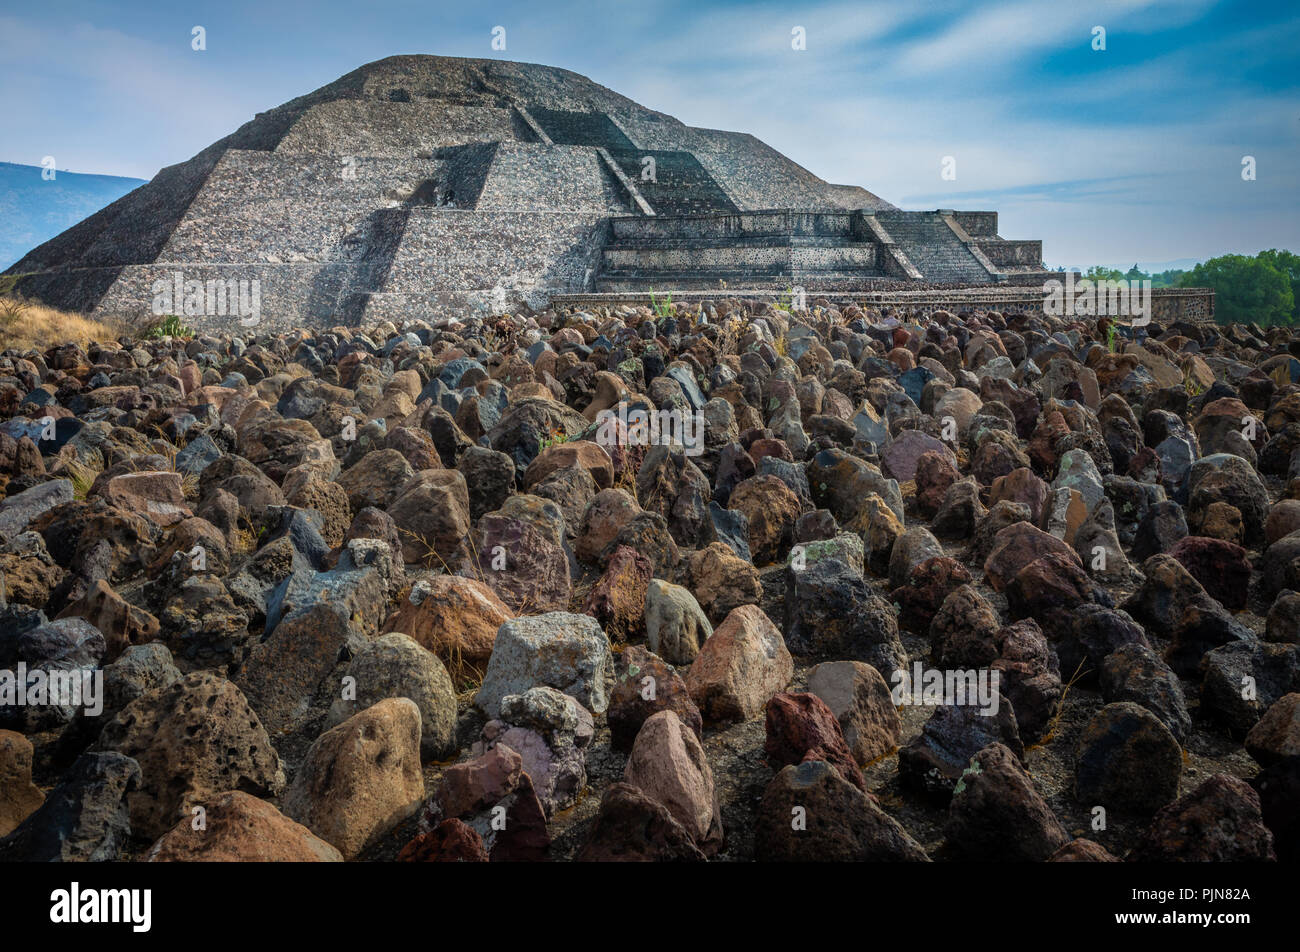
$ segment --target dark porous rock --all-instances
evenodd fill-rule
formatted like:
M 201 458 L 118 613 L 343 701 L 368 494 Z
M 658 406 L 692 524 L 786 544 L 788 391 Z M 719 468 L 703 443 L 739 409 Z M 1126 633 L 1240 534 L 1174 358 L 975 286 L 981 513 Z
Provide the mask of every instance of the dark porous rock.
M 994 743 L 976 753 L 955 786 L 944 831 L 947 848 L 959 858 L 976 861 L 1042 862 L 1069 840 L 1069 835 L 1037 790 L 1017 755 L 1000 743 Z
M 0 862 L 111 862 L 120 860 L 128 847 L 132 831 L 127 799 L 141 788 L 141 767 L 132 758 L 113 752 L 86 753 L 75 762 L 58 785 L 46 795 L 44 803 L 31 814 L 8 836 L 0 840 Z
M 1218 774 L 1206 780 L 1193 791 L 1159 810 L 1127 859 L 1140 862 L 1267 862 L 1276 860 L 1272 834 L 1262 818 L 1260 796 L 1244 780 L 1224 774 Z
M 849 782 L 829 763 L 811 760 L 782 768 L 769 783 L 758 807 L 754 839 L 755 858 L 761 862 L 926 862 L 929 858 L 922 847 L 868 795 Z
M 1161 721 L 1180 744 L 1184 743 L 1191 731 L 1192 725 L 1181 683 L 1171 668 L 1147 644 L 1131 643 L 1117 647 L 1106 655 L 1101 665 L 1100 687 L 1103 698 L 1109 703 L 1125 701 L 1138 704 L 1147 709 Z
M 142 774 L 139 789 L 127 794 L 133 834 L 155 839 L 211 796 L 236 788 L 258 795 L 279 795 L 286 781 L 277 752 L 256 713 L 235 684 L 210 672 L 197 672 L 145 693 L 128 704 L 103 728 L 94 749 L 118 752 L 137 761 Z
M 1268 708 L 1288 693 L 1300 690 L 1300 646 L 1241 640 L 1209 651 L 1201 661 L 1203 679 L 1201 695 L 1202 710 L 1238 733 L 1252 728 Z
M 460 471 L 464 477 L 468 494 L 471 519 L 477 521 L 483 514 L 500 509 L 515 487 L 515 469 L 513 461 L 507 454 L 479 446 L 470 446 L 455 462 L 456 469 Z
M 1107 657 L 1116 650 L 1131 645 L 1149 648 L 1150 644 L 1142 627 L 1125 611 L 1085 603 L 1076 609 L 1067 628 L 1047 628 L 1056 635 L 1054 644 L 1062 670 L 1068 680 L 1079 679 L 1085 683 L 1094 683 Z
M 1176 501 L 1168 500 L 1151 506 L 1142 518 L 1135 532 L 1132 544 L 1132 555 L 1138 559 L 1146 559 L 1155 555 L 1168 552 L 1183 538 L 1188 535 L 1188 525 L 1182 508 Z
M 786 571 L 784 629 L 786 642 L 792 654 L 831 659 L 850 657 L 863 661 L 883 671 L 891 671 L 906 663 L 906 654 L 899 639 L 895 614 L 891 606 L 873 593 L 861 575 L 837 558 L 824 558 L 800 570 L 790 566 Z
M 1300 642 L 1300 593 L 1285 589 L 1277 596 L 1269 610 L 1266 621 L 1265 640 L 1272 642 L 1296 644 Z
M 1222 540 L 1197 536 L 1187 536 L 1179 541 L 1169 553 L 1203 586 L 1208 594 L 1229 609 L 1235 611 L 1246 607 L 1251 568 L 1244 548 Z
M 971 573 L 958 561 L 946 556 L 938 556 L 926 560 L 915 567 L 910 574 L 906 584 L 893 590 L 889 596 L 899 607 L 899 623 L 905 629 L 919 633 L 928 631 L 935 615 L 947 596 L 956 588 L 972 581 Z
M 897 539 L 891 552 L 888 569 L 890 585 L 894 588 L 900 587 L 908 582 L 916 568 L 926 561 L 944 556 L 944 550 L 936 538 L 924 527 L 913 526 L 907 529 Z
M 998 690 L 1011 702 L 1022 739 L 1034 742 L 1044 735 L 1059 712 L 1064 694 L 1058 658 L 1039 625 L 1030 618 L 999 628 L 995 638 L 999 654 L 989 667 L 1000 675 Z
M 1256 761 L 1266 767 L 1291 757 L 1300 756 L 1300 693 L 1293 692 L 1284 696 L 1272 704 L 1247 735 L 1245 741 L 1246 749 Z
M 1264 823 L 1273 834 L 1276 853 L 1280 861 L 1290 862 L 1300 858 L 1300 756 L 1289 756 L 1264 769 L 1251 780 L 1251 785 L 1259 796 Z
M 987 510 L 980 500 L 978 484 L 975 480 L 968 478 L 956 481 L 948 487 L 931 522 L 931 532 L 940 539 L 968 539 L 987 514 Z
M 990 603 L 971 585 L 963 584 L 952 590 L 943 601 L 932 620 L 928 630 L 932 658 L 938 666 L 946 668 L 962 667 L 977 668 L 989 666 L 998 656 L 997 633 L 1000 626 L 998 615 Z
M 305 606 L 281 620 L 267 638 L 253 647 L 235 681 L 268 729 L 273 732 L 288 731 L 301 726 L 313 702 L 338 693 L 331 675 L 363 647 L 364 636 L 336 604 L 325 601 Z
M 1164 658 L 1180 676 L 1191 677 L 1198 673 L 1201 659 L 1207 651 L 1232 642 L 1253 640 L 1252 633 L 1232 617 L 1222 605 L 1211 597 L 1177 560 L 1168 555 L 1155 555 L 1143 564 L 1144 582 L 1120 607 L 1145 627 L 1150 634 L 1171 641 Z
M 703 728 L 700 712 L 691 698 L 685 682 L 669 664 L 641 646 L 629 646 L 616 656 L 614 668 L 614 685 L 610 693 L 606 719 L 610 729 L 612 746 L 617 750 L 630 751 L 641 726 L 650 716 L 663 710 L 671 710 L 702 740 Z
M 920 734 L 899 750 L 899 776 L 903 785 L 939 802 L 946 802 L 972 757 L 989 744 L 1001 743 L 1021 758 L 1025 751 L 1010 702 L 998 695 L 996 713 L 984 713 L 979 706 L 947 703 L 939 706 L 925 723 Z
M 1284 589 L 1300 590 L 1300 530 L 1284 536 L 1271 544 L 1265 549 L 1261 562 L 1262 574 L 1259 587 L 1265 595 L 1270 596 Z
M 1124 701 L 1107 704 L 1092 718 L 1082 732 L 1077 743 L 1075 766 L 1075 796 L 1080 802 L 1090 807 L 1099 806 L 1118 812 L 1149 814 L 1176 798 L 1182 770 L 1182 752 L 1177 741 L 1166 726 L 1149 710 L 1131 702 Z
M 1188 477 L 1188 511 L 1193 514 L 1198 510 L 1203 510 L 1214 502 L 1224 502 L 1238 509 L 1242 517 L 1246 544 L 1257 544 L 1263 540 L 1265 521 L 1268 515 L 1269 499 L 1266 488 L 1249 461 L 1230 453 L 1216 453 L 1201 458 L 1192 465 Z
M 582 862 L 704 862 L 706 858 L 691 836 L 662 803 L 648 796 L 635 786 L 622 782 L 617 782 L 609 786 L 601 800 L 600 808 L 587 839 L 576 858 Z

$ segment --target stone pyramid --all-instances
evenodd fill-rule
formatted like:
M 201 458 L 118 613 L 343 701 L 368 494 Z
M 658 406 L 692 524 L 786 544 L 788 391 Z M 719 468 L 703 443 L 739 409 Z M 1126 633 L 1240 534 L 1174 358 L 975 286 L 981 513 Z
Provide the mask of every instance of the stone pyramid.
M 998 238 L 995 213 L 905 213 L 861 187 L 829 184 L 748 134 L 691 127 L 564 69 L 505 61 L 414 55 L 385 58 L 254 118 L 238 130 L 36 249 L 9 270 L 23 275 L 19 291 L 61 308 L 133 317 L 166 312 L 226 326 L 247 284 L 258 289 L 261 320 L 277 327 L 436 316 L 456 309 L 543 306 L 552 294 L 651 287 L 860 287 L 885 278 L 982 284 L 1041 269 L 1041 245 Z

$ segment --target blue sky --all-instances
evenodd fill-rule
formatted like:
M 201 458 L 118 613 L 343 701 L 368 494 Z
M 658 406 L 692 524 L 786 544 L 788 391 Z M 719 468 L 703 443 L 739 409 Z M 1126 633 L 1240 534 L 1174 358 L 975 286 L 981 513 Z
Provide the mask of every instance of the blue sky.
M 751 132 L 829 181 L 863 185 L 904 208 L 992 208 L 1000 211 L 1003 236 L 1042 238 L 1048 264 L 1147 263 L 1300 245 L 1300 7 L 1293 3 L 1119 0 L 1107 2 L 920 2 L 732 3 L 709 0 L 573 3 L 356 2 L 21 2 L 0 0 L 0 107 L 5 117 L 0 160 L 33 165 L 52 154 L 60 169 L 150 178 L 160 167 L 186 159 L 261 111 L 327 83 L 363 63 L 401 52 L 517 59 L 569 68 L 690 124 Z M 191 27 L 206 28 L 207 50 L 191 50 Z M 798 25 L 807 33 L 806 50 L 791 49 L 791 30 Z M 491 50 L 491 30 L 506 27 L 506 51 Z M 1257 180 L 1242 181 L 1241 161 L 1255 157 Z M 956 159 L 956 180 L 940 178 L 944 156 Z M 1094 26 L 1106 28 L 1106 50 L 1092 50 Z

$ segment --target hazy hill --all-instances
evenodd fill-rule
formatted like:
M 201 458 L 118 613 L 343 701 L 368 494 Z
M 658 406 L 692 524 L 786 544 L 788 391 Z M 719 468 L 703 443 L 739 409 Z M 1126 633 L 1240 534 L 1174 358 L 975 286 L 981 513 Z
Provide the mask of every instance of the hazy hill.
M 53 180 L 42 179 L 42 167 L 0 162 L 0 271 L 14 264 L 33 248 L 48 240 L 144 183 L 141 179 L 103 175 L 76 173 L 59 170 Z

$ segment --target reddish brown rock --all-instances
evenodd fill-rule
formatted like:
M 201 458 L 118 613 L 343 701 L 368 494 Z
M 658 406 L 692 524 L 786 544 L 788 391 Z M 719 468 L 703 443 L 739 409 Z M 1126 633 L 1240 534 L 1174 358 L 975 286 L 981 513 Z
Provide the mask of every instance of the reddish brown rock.
M 1032 523 L 1037 526 L 1043 523 L 1049 495 L 1049 486 L 1030 470 L 1025 468 L 1020 468 L 994 480 L 989 493 L 989 505 L 991 506 L 1004 499 L 1013 502 L 1021 503 L 1029 507 Z
M 221 795 L 212 802 L 203 805 L 203 827 L 195 830 L 195 817 L 186 817 L 154 843 L 146 857 L 147 862 L 342 862 L 343 858 L 339 851 L 300 824 L 286 817 L 271 804 L 242 792 L 232 791 Z
M 748 540 L 754 564 L 761 566 L 777 561 L 787 551 L 793 540 L 793 527 L 800 513 L 800 504 L 794 493 L 777 476 L 756 476 L 745 480 L 736 486 L 730 497 L 729 508 L 742 512 L 748 520 L 749 530 Z
M 597 563 L 601 554 L 615 539 L 623 528 L 641 511 L 641 507 L 631 495 L 622 489 L 606 489 L 599 491 L 586 509 L 575 545 L 575 553 L 580 560 L 589 564 Z
M 157 639 L 160 629 L 158 619 L 148 612 L 127 602 L 100 578 L 84 596 L 64 609 L 57 617 L 82 617 L 96 627 L 104 636 L 107 648 L 103 660 L 104 664 L 112 661 L 130 645 L 147 643 Z
M 793 674 L 793 661 L 780 632 L 757 605 L 745 605 L 733 610 L 706 641 L 688 673 L 686 681 L 690 695 L 705 718 L 713 721 L 750 719 L 762 712 L 769 698 L 787 686 Z
M 709 619 L 715 626 L 737 608 L 746 605 L 756 605 L 761 601 L 763 591 L 758 572 L 752 564 L 738 557 L 725 543 L 715 542 L 702 549 L 689 554 L 685 559 L 685 571 L 689 582 L 687 586 Z
M 663 710 L 672 710 L 701 740 L 703 724 L 700 712 L 691 698 L 685 682 L 667 663 L 642 647 L 629 645 L 617 658 L 614 683 L 606 713 L 613 747 L 619 750 L 629 751 L 641 726 L 652 715 Z
M 174 472 L 138 472 L 119 475 L 109 480 L 103 492 L 104 498 L 111 504 L 121 509 L 143 515 L 159 526 L 169 526 L 193 515 L 186 503 L 182 488 L 181 474 Z
M 1020 572 L 1032 562 L 1043 556 L 1054 553 L 1082 567 L 1082 562 L 1077 553 L 1062 541 L 1025 521 L 1005 527 L 995 535 L 991 551 L 984 563 L 984 571 L 989 584 L 995 591 L 1002 592 Z
M 949 487 L 960 478 L 960 474 L 947 455 L 933 451 L 925 451 L 917 460 L 915 475 L 917 507 L 924 518 L 930 519 L 937 513 Z
M 648 586 L 653 574 L 653 567 L 647 557 L 629 547 L 620 545 L 612 553 L 604 573 L 588 594 L 583 611 L 597 619 L 613 642 L 622 642 L 645 636 L 644 608 Z
M 845 741 L 839 724 L 830 708 L 815 693 L 791 694 L 783 692 L 773 696 L 766 705 L 766 739 L 764 749 L 769 761 L 781 766 L 800 763 L 806 760 L 829 762 L 847 780 L 866 793 L 865 781 Z
M 407 598 L 402 599 L 383 625 L 383 632 L 402 632 L 441 658 L 454 678 L 480 676 L 485 671 L 500 625 L 513 616 L 508 606 L 486 585 L 476 579 L 447 575 L 435 575 L 417 583 Z
M 541 451 L 531 462 L 524 473 L 523 485 L 526 492 L 556 471 L 575 465 L 587 470 L 593 476 L 598 489 L 609 489 L 613 484 L 614 468 L 609 453 L 599 444 L 583 440 L 575 440 L 549 446 Z
M 624 771 L 623 780 L 664 805 L 707 856 L 721 847 L 722 834 L 720 811 L 711 768 L 698 738 L 672 711 L 662 711 L 648 718 L 638 733 Z
M 1246 607 L 1251 571 L 1251 566 L 1242 547 L 1219 539 L 1200 536 L 1186 536 L 1180 540 L 1168 554 L 1175 559 L 1200 583 L 1207 593 L 1232 611 L 1240 610 Z
M 1051 552 L 1026 565 L 1006 588 L 1008 605 L 1013 619 L 1032 618 L 1049 630 L 1061 630 L 1072 622 L 1072 613 L 1082 605 L 1093 603 L 1109 608 L 1113 606 L 1113 601 L 1108 593 L 1079 565 L 1077 556 Z
M 956 459 L 951 449 L 945 444 L 936 438 L 918 430 L 903 430 L 883 452 L 881 458 L 881 468 L 884 474 L 901 482 L 911 481 L 915 478 L 920 459 L 926 452 L 936 452 L 955 465 Z
M 489 858 L 481 837 L 470 827 L 459 819 L 453 818 L 442 822 L 432 831 L 419 835 L 405 845 L 397 857 L 398 862 L 488 862 Z

